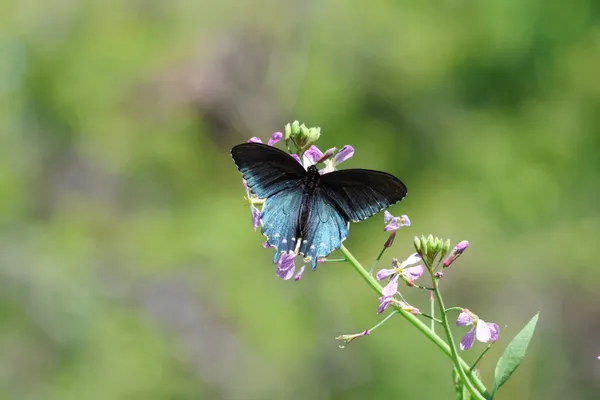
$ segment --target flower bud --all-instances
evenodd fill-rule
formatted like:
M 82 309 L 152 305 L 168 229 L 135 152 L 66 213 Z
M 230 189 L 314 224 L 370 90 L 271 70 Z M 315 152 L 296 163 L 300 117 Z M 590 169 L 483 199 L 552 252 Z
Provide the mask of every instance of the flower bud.
M 420 239 L 421 245 L 421 254 L 424 258 L 428 253 L 429 247 L 427 238 L 423 235 L 422 235 Z
M 443 266 L 445 267 L 449 267 L 464 251 L 468 247 L 469 243 L 468 241 L 464 240 L 457 244 L 448 256 L 443 262 Z
M 292 131 L 291 125 L 292 124 L 288 123 L 285 125 L 284 134 L 284 139 L 286 142 L 290 139 Z
M 421 243 L 420 239 L 416 236 L 414 236 L 413 243 L 414 241 L 414 246 L 417 253 L 419 253 L 421 256 Z
M 307 145 L 309 145 L 317 141 L 320 137 L 320 128 L 318 127 L 314 127 L 309 129 L 306 135 L 307 139 Z
M 440 255 L 440 259 L 444 258 L 448 253 L 450 249 L 450 239 L 446 239 L 443 244 Z
M 299 133 L 300 127 L 299 121 L 295 120 L 291 125 L 291 134 L 295 135 Z

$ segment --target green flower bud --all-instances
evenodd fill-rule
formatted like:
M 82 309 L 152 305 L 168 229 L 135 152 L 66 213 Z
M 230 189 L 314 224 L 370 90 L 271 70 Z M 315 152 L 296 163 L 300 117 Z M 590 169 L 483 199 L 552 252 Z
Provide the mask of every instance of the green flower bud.
M 421 254 L 424 258 L 428 253 L 429 249 L 428 241 L 426 237 L 422 235 L 420 240 L 421 244 Z
M 435 239 L 431 233 L 427 238 L 429 252 L 435 252 L 435 245 L 436 247 Z
M 318 127 L 314 127 L 309 129 L 308 128 L 307 141 L 307 145 L 309 145 L 315 143 L 320 137 L 320 128 Z
M 289 123 L 288 122 L 285 126 L 284 135 L 284 139 L 286 142 L 289 141 L 292 131 L 291 124 Z
M 299 133 L 300 128 L 299 127 L 299 121 L 296 120 L 292 123 L 291 128 L 291 133 L 293 134 L 295 134 Z
M 413 243 L 414 241 L 414 245 L 416 252 L 422 255 L 421 252 L 421 243 L 420 239 L 416 236 L 414 236 Z
M 451 247 L 450 240 L 451 239 L 446 239 L 446 240 L 443 244 L 441 251 L 440 259 L 442 259 L 447 255 L 450 250 L 450 245 Z

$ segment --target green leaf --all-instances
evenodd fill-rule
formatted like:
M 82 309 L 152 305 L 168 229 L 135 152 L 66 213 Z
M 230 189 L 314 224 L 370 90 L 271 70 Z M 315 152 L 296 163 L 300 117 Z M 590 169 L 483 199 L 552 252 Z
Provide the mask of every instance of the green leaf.
M 524 358 L 530 341 L 532 337 L 538 320 L 539 311 L 513 339 L 506 348 L 499 360 L 496 366 L 493 390 L 491 394 L 492 398 L 500 387 L 508 380 L 518 367 Z

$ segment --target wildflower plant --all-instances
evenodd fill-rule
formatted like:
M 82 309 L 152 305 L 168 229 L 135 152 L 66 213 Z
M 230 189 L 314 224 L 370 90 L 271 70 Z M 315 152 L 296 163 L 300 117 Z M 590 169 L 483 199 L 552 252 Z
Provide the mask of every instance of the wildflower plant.
M 496 365 L 493 383 L 490 390 L 484 384 L 477 369 L 491 347 L 501 339 L 499 324 L 484 319 L 467 308 L 458 306 L 446 307 L 441 290 L 443 277 L 452 271 L 451 267 L 470 245 L 465 239 L 452 247 L 450 239 L 445 240 L 432 236 L 413 236 L 414 252 L 401 261 L 397 258 L 390 258 L 385 268 L 376 269 L 385 253 L 392 245 L 400 228 L 411 227 L 411 221 L 407 215 L 395 216 L 386 210 L 383 215 L 384 231 L 387 237 L 370 270 L 366 270 L 343 244 L 339 249 L 344 258 L 319 258 L 318 263 L 335 262 L 348 263 L 377 294 L 378 302 L 376 310 L 378 315 L 391 310 L 381 321 L 371 328 L 355 334 L 340 335 L 335 338 L 344 342 L 341 347 L 359 338 L 367 336 L 372 337 L 373 332 L 393 317 L 400 316 L 430 340 L 453 364 L 452 372 L 458 399 L 493 399 L 497 391 L 511 376 L 523 359 L 537 323 L 538 313 L 534 316 L 507 346 Z M 316 167 L 321 175 L 337 170 L 340 164 L 353 156 L 355 149 L 347 144 L 339 150 L 331 148 L 323 152 L 314 144 L 321 136 L 320 128 L 309 128 L 296 121 L 286 125 L 284 133 L 275 132 L 268 141 L 268 145 L 273 146 L 283 140 L 289 154 L 306 169 Z M 276 263 L 276 276 L 284 280 L 300 280 L 306 267 L 306 260 L 298 270 L 296 266 L 297 251 L 285 251 Z M 251 207 L 251 221 L 255 231 L 261 223 L 261 212 L 258 207 L 262 206 L 264 199 L 257 198 L 248 188 L 247 183 L 243 182 L 246 192 L 246 198 Z M 429 309 L 425 312 L 407 302 L 401 293 L 406 290 L 418 290 L 429 295 Z M 476 342 L 481 342 L 484 346 L 473 363 L 468 363 L 458 354 L 476 348 Z M 458 328 L 469 327 L 457 344 L 451 327 L 454 323 Z M 261 139 L 253 137 L 248 142 L 262 143 Z M 265 242 L 264 247 L 269 248 L 269 244 Z

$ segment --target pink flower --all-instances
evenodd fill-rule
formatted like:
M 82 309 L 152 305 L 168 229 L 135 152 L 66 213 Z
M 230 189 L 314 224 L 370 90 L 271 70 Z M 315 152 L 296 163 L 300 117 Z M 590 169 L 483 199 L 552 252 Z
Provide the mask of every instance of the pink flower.
M 468 310 L 464 308 L 458 317 L 456 323 L 457 326 L 464 326 L 475 325 L 472 329 L 463 336 L 460 342 L 460 346 L 461 350 L 467 350 L 473 346 L 475 338 L 482 343 L 486 343 L 490 341 L 494 342 L 498 340 L 500 331 L 498 325 L 494 323 L 487 323 L 479 318 Z

